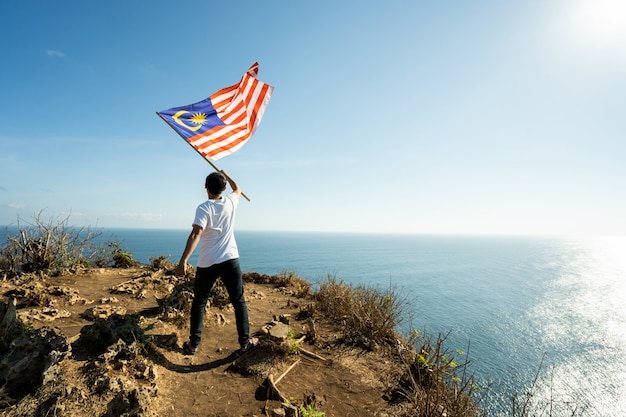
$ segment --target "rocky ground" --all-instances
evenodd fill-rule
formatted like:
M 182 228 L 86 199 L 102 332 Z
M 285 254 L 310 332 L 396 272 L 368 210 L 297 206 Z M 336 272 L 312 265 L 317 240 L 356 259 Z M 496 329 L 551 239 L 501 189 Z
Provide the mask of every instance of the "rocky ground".
M 365 351 L 338 343 L 339 335 L 332 325 L 314 315 L 314 300 L 295 289 L 278 285 L 271 277 L 248 273 L 245 284 L 251 327 L 261 340 L 260 346 L 245 355 L 239 355 L 233 312 L 228 303 L 216 296 L 207 311 L 203 341 L 196 356 L 184 356 L 181 347 L 188 334 L 188 310 L 191 300 L 189 279 L 175 277 L 166 271 L 140 267 L 131 269 L 95 269 L 54 277 L 32 275 L 0 280 L 0 337 L 32 327 L 36 330 L 0 346 L 0 416 L 233 416 L 296 415 L 293 410 L 302 406 L 329 416 L 385 416 L 394 414 L 384 395 L 395 373 L 392 361 L 380 352 Z M 284 406 L 285 400 L 295 407 Z M 311 411 L 309 416 L 322 416 Z

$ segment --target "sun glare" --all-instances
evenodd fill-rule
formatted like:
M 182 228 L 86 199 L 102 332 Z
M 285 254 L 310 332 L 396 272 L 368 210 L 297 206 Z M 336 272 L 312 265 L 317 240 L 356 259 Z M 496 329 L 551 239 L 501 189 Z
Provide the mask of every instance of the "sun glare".
M 578 41 L 595 48 L 619 49 L 626 52 L 626 1 L 622 0 L 581 0 L 576 2 L 566 3 L 572 5 L 571 13 L 569 17 L 569 21 L 570 29 Z
M 581 246 L 585 248 L 595 272 L 593 276 L 596 285 L 605 286 L 610 289 L 610 294 L 616 304 L 623 305 L 624 300 L 626 300 L 626 282 L 624 278 L 626 270 L 626 236 L 608 236 L 606 237 L 585 238 L 580 240 Z M 626 319 L 626 309 L 623 309 L 623 315 Z

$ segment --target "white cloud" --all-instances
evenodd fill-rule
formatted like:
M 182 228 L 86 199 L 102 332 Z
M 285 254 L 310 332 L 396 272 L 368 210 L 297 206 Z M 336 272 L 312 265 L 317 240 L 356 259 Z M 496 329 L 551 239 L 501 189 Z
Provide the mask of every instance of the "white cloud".
M 65 58 L 66 56 L 66 54 L 60 51 L 49 49 L 47 50 L 46 51 L 46 55 L 47 55 L 51 57 Z
M 107 217 L 125 219 L 137 220 L 146 221 L 158 221 L 162 219 L 162 214 L 145 212 L 126 212 L 122 213 L 113 213 Z

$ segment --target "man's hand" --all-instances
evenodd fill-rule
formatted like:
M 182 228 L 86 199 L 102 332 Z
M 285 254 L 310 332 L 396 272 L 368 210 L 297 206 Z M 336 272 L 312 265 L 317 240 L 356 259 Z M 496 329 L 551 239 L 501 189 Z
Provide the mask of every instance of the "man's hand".
M 233 192 L 233 193 L 242 194 L 242 192 L 235 180 L 230 177 L 226 172 L 225 170 L 224 170 L 219 171 L 223 174 L 230 186 Z
M 177 277 L 182 277 L 186 276 L 187 270 L 187 264 L 186 262 L 184 263 L 179 263 L 175 271 L 174 275 Z
M 185 248 L 178 265 L 175 271 L 175 276 L 180 277 L 186 276 L 187 270 L 187 262 L 189 258 L 195 249 L 200 239 L 203 228 L 199 226 L 194 224 L 187 240 Z

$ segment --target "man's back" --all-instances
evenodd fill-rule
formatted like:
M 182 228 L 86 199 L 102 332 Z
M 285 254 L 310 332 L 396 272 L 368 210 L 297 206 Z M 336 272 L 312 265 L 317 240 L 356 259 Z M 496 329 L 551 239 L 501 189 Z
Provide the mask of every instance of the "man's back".
M 200 241 L 200 251 L 198 261 L 198 267 L 206 267 L 229 260 L 238 258 L 239 254 L 234 235 L 234 227 L 236 210 L 239 200 L 239 194 L 233 193 L 218 199 L 208 200 L 198 206 L 195 217 L 194 224 L 201 227 L 203 229 Z

